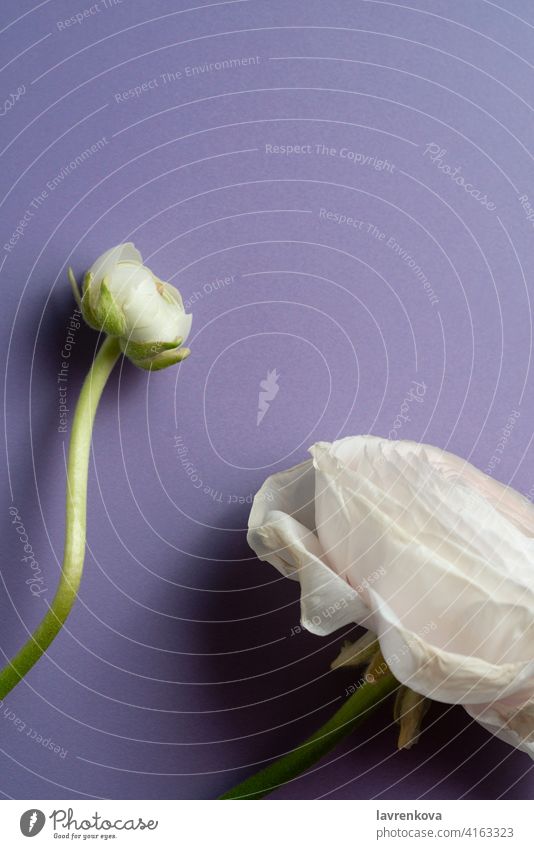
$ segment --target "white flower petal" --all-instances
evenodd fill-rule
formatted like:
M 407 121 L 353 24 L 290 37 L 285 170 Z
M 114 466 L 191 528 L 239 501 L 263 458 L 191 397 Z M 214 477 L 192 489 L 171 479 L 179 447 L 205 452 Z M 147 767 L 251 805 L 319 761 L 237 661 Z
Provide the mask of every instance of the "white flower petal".
M 89 271 L 95 278 L 96 283 L 100 283 L 103 277 L 110 275 L 116 265 L 120 262 L 128 262 L 136 264 L 142 264 L 142 256 L 132 243 L 125 243 L 116 246 L 106 251 L 94 262 Z
M 128 262 L 118 262 L 105 278 L 108 287 L 115 299 L 121 302 L 124 309 L 134 296 L 143 298 L 150 297 L 156 298 L 157 292 L 154 277 L 149 269 L 140 264 Z

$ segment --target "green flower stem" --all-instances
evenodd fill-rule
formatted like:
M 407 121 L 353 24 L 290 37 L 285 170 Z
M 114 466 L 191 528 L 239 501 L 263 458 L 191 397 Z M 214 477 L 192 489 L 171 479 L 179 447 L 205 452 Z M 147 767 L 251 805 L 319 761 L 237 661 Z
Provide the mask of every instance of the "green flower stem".
M 222 799 L 259 799 L 286 782 L 295 778 L 311 766 L 333 748 L 342 739 L 350 733 L 379 706 L 381 702 L 399 686 L 398 681 L 388 672 L 373 681 L 366 681 L 353 693 L 336 713 L 317 731 L 297 748 L 244 781 L 220 797 Z
M 97 407 L 103 390 L 120 353 L 119 340 L 108 336 L 104 341 L 83 384 L 76 408 L 72 426 L 67 467 L 66 524 L 63 564 L 59 585 L 49 610 L 31 637 L 15 656 L 0 672 L 0 701 L 8 694 L 40 658 L 60 631 L 68 616 L 76 599 L 82 575 L 85 552 L 86 534 L 86 509 L 88 470 L 93 425 Z

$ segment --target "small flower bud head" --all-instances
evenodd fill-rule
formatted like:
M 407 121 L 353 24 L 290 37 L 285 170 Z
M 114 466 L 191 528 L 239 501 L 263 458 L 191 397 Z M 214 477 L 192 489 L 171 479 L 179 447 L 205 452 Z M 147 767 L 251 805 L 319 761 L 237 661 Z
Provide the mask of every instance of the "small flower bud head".
M 138 367 L 148 370 L 160 370 L 183 360 L 191 352 L 182 346 L 190 331 L 192 315 L 185 312 L 180 292 L 173 286 L 160 280 L 143 264 L 141 255 L 131 242 L 110 249 L 100 256 L 85 275 L 81 298 L 71 269 L 68 274 L 75 296 L 80 304 L 84 319 L 91 327 L 112 336 L 119 337 L 122 351 Z

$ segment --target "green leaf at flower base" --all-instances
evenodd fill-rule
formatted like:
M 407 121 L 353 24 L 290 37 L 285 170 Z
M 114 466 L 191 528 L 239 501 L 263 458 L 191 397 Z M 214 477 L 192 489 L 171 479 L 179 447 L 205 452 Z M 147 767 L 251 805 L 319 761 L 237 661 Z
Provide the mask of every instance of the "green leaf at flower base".
M 125 355 L 133 361 L 144 360 L 149 359 L 154 356 L 168 350 L 174 350 L 180 347 L 183 341 L 180 336 L 174 341 L 168 342 L 156 341 L 141 343 L 143 342 L 136 342 L 125 339 L 121 339 L 121 349 Z
M 354 642 L 346 641 L 343 644 L 339 654 L 329 666 L 333 670 L 344 667 L 356 667 L 364 665 L 374 657 L 379 647 L 378 641 L 376 637 L 371 631 L 367 631 L 364 635 Z
M 74 274 L 72 267 L 69 266 L 67 274 L 71 287 L 75 300 L 80 310 L 82 309 L 82 297 L 79 290 L 78 283 Z
M 182 361 L 190 355 L 190 349 L 186 348 L 178 348 L 171 350 L 165 350 L 149 358 L 137 360 L 130 358 L 134 365 L 142 369 L 149 371 L 159 371 Z
M 89 272 L 86 272 L 83 279 L 82 290 L 82 294 L 85 295 L 88 290 L 89 289 L 94 278 L 94 275 Z
M 81 308 L 83 317 L 86 323 L 95 330 L 101 330 L 101 328 L 98 324 L 91 305 L 91 294 L 90 290 L 85 290 L 81 300 Z
M 97 323 L 98 328 L 111 336 L 123 336 L 126 332 L 127 328 L 126 321 L 123 311 L 116 303 L 104 278 L 100 285 L 97 299 L 91 303 L 91 307 L 93 315 Z M 86 294 L 90 295 L 92 290 L 88 289 Z
M 400 728 L 398 742 L 398 749 L 409 749 L 418 741 L 421 731 L 422 722 L 431 704 L 429 699 L 403 685 L 399 690 L 397 694 L 394 706 L 394 720 L 399 724 Z

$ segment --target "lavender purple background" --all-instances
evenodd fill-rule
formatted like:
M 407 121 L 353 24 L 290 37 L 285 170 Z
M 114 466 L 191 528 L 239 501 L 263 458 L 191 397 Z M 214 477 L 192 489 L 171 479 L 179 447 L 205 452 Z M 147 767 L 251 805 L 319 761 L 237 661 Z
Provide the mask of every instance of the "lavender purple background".
M 65 435 L 59 432 L 57 373 L 73 307 L 64 271 L 70 262 L 80 274 L 104 248 L 132 238 L 159 275 L 176 283 L 193 310 L 192 356 L 184 366 L 150 377 L 125 364 L 112 379 L 97 417 L 89 492 L 88 557 L 78 605 L 48 655 L 0 707 L 1 791 L 6 798 L 211 798 L 295 744 L 331 714 L 355 675 L 327 672 L 344 634 L 328 639 L 290 633 L 299 621 L 298 588 L 251 556 L 244 534 L 250 498 L 267 474 L 305 459 L 308 444 L 362 431 L 422 440 L 446 447 L 528 494 L 534 484 L 531 282 L 534 268 L 533 230 L 519 197 L 534 194 L 532 153 L 534 11 L 529 0 L 412 0 L 411 4 L 356 0 L 190 3 L 165 0 L 107 2 L 67 29 L 60 22 L 92 6 L 82 2 L 3 0 L 0 38 L 3 60 L 0 129 L 2 136 L 2 309 L 7 464 L 12 491 L 3 502 L 0 647 L 11 656 L 40 619 L 56 585 L 63 537 Z M 397 754 L 389 705 L 315 769 L 272 798 L 526 798 L 534 790 L 530 761 L 472 724 L 461 709 L 434 705 L 418 747 Z M 96 333 L 80 327 L 70 352 L 67 389 L 71 409 L 97 343 Z M 30 574 L 7 509 L 17 506 L 48 589 L 35 599 L 24 582 Z M 273 368 L 280 373 L 278 394 L 260 426 L 256 425 L 259 384 Z M 485 207 L 439 169 L 440 162 L 455 168 L 496 207 Z M 257 56 L 255 63 L 188 76 L 187 67 Z M 390 163 L 382 171 L 339 155 L 342 148 Z M 311 145 L 311 154 L 268 154 L 265 145 Z M 392 237 L 428 277 L 427 290 L 407 261 L 387 243 Z M 363 220 L 360 229 L 321 218 L 321 209 Z M 414 380 L 425 385 L 423 402 L 402 406 Z M 33 213 L 12 250 L 5 247 L 28 208 Z M 33 739 L 31 729 L 67 753 L 55 753 Z M 73 168 L 69 163 L 100 140 L 99 148 Z M 429 143 L 447 151 L 434 162 L 424 150 Z M 126 100 L 117 96 L 145 82 L 145 91 Z M 318 154 L 315 144 L 337 149 L 335 155 Z M 401 408 L 409 420 L 394 426 Z

